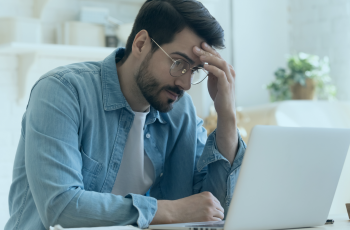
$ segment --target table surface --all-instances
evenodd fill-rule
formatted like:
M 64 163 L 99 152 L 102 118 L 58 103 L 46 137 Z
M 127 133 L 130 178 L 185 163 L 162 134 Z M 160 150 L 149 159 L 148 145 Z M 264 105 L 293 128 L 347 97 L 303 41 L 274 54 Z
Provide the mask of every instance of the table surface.
M 334 220 L 334 224 L 328 224 L 311 228 L 300 228 L 297 230 L 350 230 L 350 222 L 349 218 L 347 214 L 343 214 L 345 215 L 337 215 L 329 216 L 328 220 L 329 219 L 333 219 Z
M 332 219 L 334 220 L 334 224 L 328 224 L 320 226 L 309 228 L 299 228 L 294 230 L 350 230 L 350 222 L 349 218 L 347 214 L 343 214 L 341 215 L 337 215 L 329 216 L 328 219 Z M 149 229 L 143 229 L 146 230 L 151 230 Z M 289 229 L 287 230 L 291 230 L 293 229 Z
M 342 214 L 344 215 L 337 215 L 329 216 L 329 219 L 333 219 L 334 220 L 334 224 L 329 224 L 321 226 L 319 226 L 311 228 L 299 228 L 295 230 L 350 230 L 350 222 L 349 218 L 347 214 Z M 137 230 L 138 228 L 131 226 L 109 226 L 111 227 L 107 227 L 87 228 L 75 228 L 73 229 L 80 230 Z M 50 230 L 69 230 L 71 229 L 66 229 L 60 228 L 56 226 L 55 228 L 51 227 Z M 150 230 L 148 229 L 142 229 L 145 230 Z M 288 229 L 291 230 L 293 229 Z

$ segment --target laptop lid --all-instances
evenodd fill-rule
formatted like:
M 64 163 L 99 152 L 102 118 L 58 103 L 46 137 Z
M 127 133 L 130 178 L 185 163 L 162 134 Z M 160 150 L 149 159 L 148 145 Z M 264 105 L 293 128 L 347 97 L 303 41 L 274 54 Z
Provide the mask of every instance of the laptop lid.
M 224 229 L 229 230 L 251 230 L 297 228 L 323 225 L 327 218 L 342 169 L 350 144 L 350 129 L 310 128 L 294 128 L 271 126 L 256 126 L 252 131 L 246 152 L 244 157 L 227 216 Z

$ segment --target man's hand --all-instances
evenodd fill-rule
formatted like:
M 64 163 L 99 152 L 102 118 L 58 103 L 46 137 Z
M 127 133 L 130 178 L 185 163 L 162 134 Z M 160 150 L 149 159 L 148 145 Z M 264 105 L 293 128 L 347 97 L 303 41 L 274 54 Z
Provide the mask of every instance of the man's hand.
M 217 51 L 212 48 L 205 43 L 202 43 L 201 48 L 197 47 L 194 47 L 194 53 L 199 57 L 201 61 L 206 63 L 203 68 L 209 72 L 208 79 L 208 90 L 211 97 L 214 102 L 215 108 L 219 116 L 222 115 L 232 114 L 234 111 L 235 99 L 234 101 L 235 89 L 235 73 L 233 67 L 226 62 L 220 55 Z
M 219 53 L 212 48 L 206 43 L 202 42 L 201 47 L 194 47 L 193 52 L 199 57 L 201 61 L 206 63 L 203 68 L 209 72 L 208 79 L 208 90 L 211 97 L 213 99 L 215 108 L 218 115 L 218 120 L 216 134 L 216 142 L 220 152 L 232 165 L 238 146 L 238 137 L 236 125 L 235 106 L 235 73 L 233 67 L 226 62 L 220 55 Z
M 151 224 L 158 224 L 181 223 L 195 222 L 214 221 L 221 221 L 224 217 L 224 210 L 219 201 L 209 192 L 202 192 L 202 193 L 194 195 L 188 197 L 173 201 L 163 200 L 158 200 L 158 209 L 154 218 Z

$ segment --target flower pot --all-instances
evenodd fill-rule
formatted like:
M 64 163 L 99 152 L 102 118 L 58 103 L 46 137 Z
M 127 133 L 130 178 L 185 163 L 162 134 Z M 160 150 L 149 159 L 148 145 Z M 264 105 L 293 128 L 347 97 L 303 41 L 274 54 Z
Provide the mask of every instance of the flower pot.
M 291 86 L 292 98 L 294 100 L 312 100 L 315 96 L 315 89 L 316 85 L 314 80 L 312 79 L 308 79 L 307 78 L 306 83 L 304 86 L 298 83 L 295 84 Z

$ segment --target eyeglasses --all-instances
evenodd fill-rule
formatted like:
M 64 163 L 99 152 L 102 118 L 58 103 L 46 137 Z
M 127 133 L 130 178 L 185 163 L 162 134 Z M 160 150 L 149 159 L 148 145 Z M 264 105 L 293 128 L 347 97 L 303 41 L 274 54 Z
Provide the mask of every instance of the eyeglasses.
M 174 77 L 179 77 L 185 74 L 189 71 L 193 71 L 191 73 L 191 84 L 194 85 L 201 83 L 208 75 L 210 73 L 207 71 L 202 67 L 196 67 L 190 68 L 190 64 L 186 61 L 182 59 L 175 60 L 168 55 L 151 37 L 151 39 L 167 56 L 171 59 L 173 63 L 170 68 L 170 75 Z

